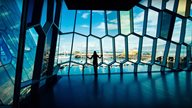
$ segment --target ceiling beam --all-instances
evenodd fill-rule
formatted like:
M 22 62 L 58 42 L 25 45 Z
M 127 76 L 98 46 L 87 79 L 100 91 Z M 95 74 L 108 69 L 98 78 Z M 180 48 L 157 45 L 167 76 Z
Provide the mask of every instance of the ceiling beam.
M 133 7 L 140 1 L 142 0 L 64 0 L 66 4 L 68 9 L 71 10 L 129 10 Z

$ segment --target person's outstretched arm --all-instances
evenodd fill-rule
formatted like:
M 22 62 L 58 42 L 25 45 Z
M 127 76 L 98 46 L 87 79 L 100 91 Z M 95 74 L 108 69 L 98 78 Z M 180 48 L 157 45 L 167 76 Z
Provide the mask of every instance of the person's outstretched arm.
M 88 59 L 92 59 L 93 56 L 89 57 L 88 55 L 87 57 Z
M 103 56 L 102 54 L 100 57 L 98 56 L 100 58 L 104 57 Z

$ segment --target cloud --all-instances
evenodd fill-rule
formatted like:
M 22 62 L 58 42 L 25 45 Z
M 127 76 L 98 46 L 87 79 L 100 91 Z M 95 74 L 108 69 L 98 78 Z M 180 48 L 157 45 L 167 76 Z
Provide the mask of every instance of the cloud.
M 117 24 L 110 24 L 110 23 L 106 26 L 108 26 L 108 30 L 116 30 L 117 28 Z M 105 24 L 106 23 L 102 22 L 96 27 L 98 29 L 105 30 Z
M 148 23 L 146 23 L 150 26 L 157 26 L 158 16 L 158 12 L 150 10 L 148 14 Z M 144 19 L 144 16 L 143 17 Z
M 81 25 L 81 27 L 86 28 L 90 27 L 89 26 L 84 24 L 85 25 Z
M 118 29 L 117 24 L 108 24 L 108 30 L 114 30 Z
M 122 12 L 121 15 L 121 29 L 122 33 L 129 34 L 127 33 L 131 31 L 129 31 L 130 29 L 130 22 L 129 13 L 126 13 L 129 11 L 125 12 Z M 118 27 L 117 22 L 118 24 L 117 19 L 118 18 L 114 18 L 116 19 L 108 20 L 108 24 L 107 27 L 108 25 L 108 30 L 114 30 L 118 29 Z M 105 30 L 105 24 L 106 23 L 102 22 L 96 27 L 98 29 Z
M 108 11 L 105 13 L 110 14 L 112 13 L 112 11 Z
M 127 11 L 125 12 L 121 12 L 120 20 L 121 22 L 121 32 L 124 34 L 128 34 L 130 31 L 130 21 L 129 12 Z
M 89 15 L 89 13 L 83 13 L 81 17 L 85 19 L 87 19 Z
M 102 22 L 95 28 L 104 30 L 105 28 L 105 24 L 106 23 Z
M 117 24 L 117 19 L 111 19 L 113 20 L 108 20 L 109 23 L 112 23 Z
M 134 17 L 134 22 L 137 23 L 142 23 L 143 21 L 144 16 L 144 12 L 140 12 L 137 16 Z

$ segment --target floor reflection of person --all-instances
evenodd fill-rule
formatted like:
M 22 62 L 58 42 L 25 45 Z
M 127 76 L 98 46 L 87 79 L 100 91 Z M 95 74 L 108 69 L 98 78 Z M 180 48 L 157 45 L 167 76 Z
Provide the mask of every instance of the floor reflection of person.
M 96 51 L 94 51 L 93 56 L 92 54 L 91 58 L 87 56 L 87 58 L 92 59 L 93 57 L 93 59 L 94 73 L 96 77 L 98 74 L 97 70 L 98 64 L 98 59 L 96 58 L 102 58 L 102 54 L 101 57 L 98 56 Z

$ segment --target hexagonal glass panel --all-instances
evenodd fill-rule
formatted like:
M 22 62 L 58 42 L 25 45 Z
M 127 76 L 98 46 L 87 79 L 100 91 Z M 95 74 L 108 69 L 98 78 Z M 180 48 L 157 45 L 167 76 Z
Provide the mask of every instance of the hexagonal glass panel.
M 161 39 L 158 39 L 157 42 L 156 54 L 155 63 L 160 64 L 162 63 L 165 49 L 166 43 L 167 42 Z
M 89 35 L 90 33 L 90 11 L 84 10 L 81 10 L 77 11 L 77 16 L 75 30 L 77 32 L 85 35 Z
M 173 43 L 170 44 L 169 53 L 167 59 L 167 67 L 172 68 L 173 68 L 175 62 L 176 50 L 177 45 Z
M 106 37 L 102 39 L 102 43 L 103 53 L 103 62 L 109 64 L 107 63 L 111 63 L 113 60 L 114 62 L 113 57 L 113 48 L 112 44 L 113 46 L 112 42 L 112 38 L 108 37 Z
M 117 11 L 107 11 L 107 20 L 108 34 L 111 36 L 116 36 L 118 33 L 118 22 L 117 15 Z
M 59 40 L 60 38 L 59 42 L 60 40 L 59 44 L 59 48 L 58 59 L 58 63 L 62 63 L 70 60 L 71 51 L 72 41 L 73 34 L 69 34 L 65 35 L 60 35 L 60 36 Z
M 192 29 L 192 21 L 191 20 L 187 20 L 187 22 L 185 32 L 185 43 L 190 44 L 192 45 L 192 31 L 191 33 Z
M 121 26 L 120 30 L 121 28 L 121 33 L 125 35 L 128 35 L 130 32 L 130 11 L 120 11 L 120 20 Z
M 143 39 L 142 52 L 141 57 L 141 61 L 145 63 L 150 63 L 151 61 L 152 51 L 153 43 L 153 39 L 152 39 L 145 37 Z
M 175 22 L 174 27 L 172 38 L 172 41 L 174 41 L 178 43 L 179 43 L 180 39 L 181 29 L 182 20 L 181 19 L 177 17 Z
M 118 35 L 120 36 L 115 37 L 115 44 L 116 56 L 116 60 L 117 62 L 121 62 L 121 61 L 125 60 L 125 37 Z
M 139 37 L 138 37 L 134 35 L 130 35 L 129 37 L 128 35 L 128 42 L 129 56 L 128 54 L 129 61 L 131 61 L 136 62 L 138 57 L 138 53 L 139 41 Z
M 94 51 L 96 51 L 98 56 L 101 57 L 101 45 L 99 44 L 101 44 L 99 39 L 96 38 L 92 36 L 89 36 L 88 39 L 88 54 L 87 54 L 90 58 L 92 56 Z M 94 60 L 91 59 L 86 60 L 88 61 L 88 63 L 92 64 L 92 61 Z M 97 58 L 98 60 L 98 65 L 101 61 L 101 58 Z
M 71 60 L 79 63 L 84 64 L 86 61 L 86 37 L 79 35 L 74 35 L 73 48 Z
M 45 22 L 46 24 L 47 16 L 47 4 L 48 4 L 47 0 L 44 0 L 42 11 L 41 20 L 40 24 L 42 25 L 40 26 L 44 26 Z
M 184 45 L 181 46 L 180 58 L 179 63 L 179 67 L 180 69 L 184 69 L 187 65 L 187 47 Z
M 168 13 L 164 12 L 163 11 L 162 21 L 161 22 L 161 26 L 160 37 L 164 38 L 165 39 L 169 38 L 168 37 L 168 35 L 171 23 L 171 19 L 172 15 Z
M 66 5 L 65 2 L 62 2 L 62 11 L 61 12 L 60 25 L 61 23 L 60 28 L 61 32 L 72 32 L 74 27 L 75 19 L 74 21 L 75 17 L 75 13 L 77 13 L 73 10 L 68 10 Z
M 187 0 L 180 0 L 177 2 L 179 2 L 177 10 L 177 13 L 184 16 L 186 15 L 186 9 L 187 5 L 186 7 L 187 3 Z
M 153 37 L 156 37 L 157 29 L 157 27 L 158 23 L 157 25 L 158 21 L 158 12 L 155 11 L 151 9 L 149 9 L 148 14 L 147 27 L 147 35 L 149 35 Z M 157 2 L 159 2 L 158 0 Z
M 106 35 L 106 29 L 105 18 L 104 11 L 92 11 L 92 19 L 91 26 L 92 24 L 91 29 L 92 32 L 90 33 L 98 37 L 102 37 Z
M 133 14 L 134 20 L 133 18 L 134 22 L 134 32 L 138 34 L 142 35 L 143 31 L 143 27 L 144 15 L 144 10 L 143 9 L 136 6 L 134 7 L 133 8 Z

